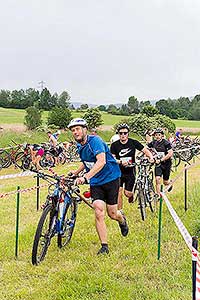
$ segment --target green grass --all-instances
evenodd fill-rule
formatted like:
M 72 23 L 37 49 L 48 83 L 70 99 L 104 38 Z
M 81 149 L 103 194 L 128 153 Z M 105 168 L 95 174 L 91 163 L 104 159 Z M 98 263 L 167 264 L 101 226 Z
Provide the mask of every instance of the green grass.
M 191 254 L 179 232 L 165 205 L 163 205 L 163 214 L 161 260 L 157 261 L 157 247 L 158 215 L 149 213 L 146 220 L 142 223 L 137 204 L 129 205 L 126 200 L 124 210 L 127 216 L 130 229 L 129 235 L 124 239 L 121 235 L 117 224 L 106 216 L 110 254 L 106 256 L 97 257 L 96 253 L 100 247 L 98 238 L 95 229 L 93 211 L 83 203 L 79 205 L 77 222 L 72 240 L 66 248 L 61 250 L 57 248 L 56 241 L 52 241 L 45 261 L 38 267 L 31 266 L 31 251 L 35 230 L 42 211 L 36 212 L 36 193 L 34 192 L 22 194 L 20 200 L 19 254 L 18 259 L 14 259 L 15 247 L 15 203 L 16 195 L 1 199 L 0 214 L 1 231 L 0 240 L 0 292 L 2 299 L 9 300 L 61 300 L 66 299 L 75 300 L 126 300 L 169 300 L 191 299 Z M 189 208 L 186 214 L 184 210 L 183 193 L 183 178 L 179 178 L 169 196 L 170 201 L 187 228 L 191 235 L 198 235 L 200 226 L 199 215 L 199 200 L 200 188 L 197 181 L 200 171 L 198 167 L 194 167 L 189 172 L 189 188 L 188 193 Z M 19 178 L 0 181 L 0 193 L 15 190 L 18 184 L 22 188 L 34 186 L 37 180 L 30 177 L 23 177 L 23 181 Z M 56 167 L 59 174 L 65 173 L 74 166 Z M 41 189 L 41 203 L 45 200 L 46 189 Z M 17 172 L 13 169 L 0 171 L 6 173 Z
M 177 128 L 183 128 L 181 127 L 192 128 L 200 128 L 200 121 L 186 120 L 177 120 L 173 119 L 173 121 L 175 124 Z
M 24 120 L 25 112 L 25 110 L 17 109 L 11 109 L 1 108 L 0 106 L 0 119 L 2 124 L 13 124 L 11 123 L 18 124 L 23 124 Z M 104 125 L 113 125 L 117 123 L 123 119 L 128 118 L 125 116 L 112 115 L 105 112 L 102 113 L 102 118 L 104 122 Z M 200 128 L 200 121 L 180 120 L 173 120 L 177 127 L 179 127 Z M 84 114 L 83 112 L 79 112 L 73 111 L 72 113 L 73 117 L 79 117 L 83 115 Z M 46 121 L 48 115 L 48 111 L 43 111 L 42 116 L 44 121 Z

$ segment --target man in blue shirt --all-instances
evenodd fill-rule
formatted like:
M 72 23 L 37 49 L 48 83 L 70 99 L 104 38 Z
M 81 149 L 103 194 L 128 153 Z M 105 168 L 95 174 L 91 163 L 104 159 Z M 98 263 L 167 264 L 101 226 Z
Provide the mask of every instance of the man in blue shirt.
M 86 170 L 86 174 L 82 177 L 77 178 L 77 185 L 91 182 L 90 183 L 91 196 L 93 200 L 93 205 L 95 212 L 95 217 L 96 229 L 101 243 L 101 247 L 97 254 L 108 253 L 107 231 L 105 221 L 105 203 L 108 216 L 112 219 L 118 221 L 122 235 L 125 236 L 128 234 L 128 226 L 124 214 L 117 210 L 117 205 L 119 186 L 119 180 L 121 173 L 118 164 L 111 154 L 107 145 L 100 137 L 92 135 L 87 135 L 87 124 L 85 120 L 80 118 L 76 118 L 69 123 L 68 127 L 72 132 L 73 136 L 77 143 L 78 150 L 81 160 L 81 165 L 76 171 L 72 171 L 74 175 L 78 175 L 81 171 Z

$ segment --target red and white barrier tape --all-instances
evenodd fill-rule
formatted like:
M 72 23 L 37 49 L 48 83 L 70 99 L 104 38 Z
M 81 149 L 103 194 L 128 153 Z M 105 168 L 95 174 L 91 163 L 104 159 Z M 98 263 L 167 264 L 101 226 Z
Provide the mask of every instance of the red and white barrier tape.
M 50 184 L 43 184 L 43 185 L 31 187 L 30 188 L 22 189 L 18 190 L 5 193 L 4 194 L 0 194 L 0 198 L 3 198 L 7 196 L 15 194 L 20 192 L 21 193 L 28 192 L 44 187 L 46 187 Z
M 199 300 L 200 298 L 200 258 L 198 253 L 197 257 L 196 272 L 196 300 Z
M 13 174 L 9 174 L 0 176 L 0 180 L 3 179 L 9 179 L 19 177 L 30 176 L 34 173 L 30 171 L 25 171 L 25 172 Z
M 166 204 L 169 211 L 181 234 L 185 241 L 192 254 L 193 260 L 197 260 L 196 271 L 196 300 L 200 300 L 200 260 L 199 253 L 192 245 L 192 238 L 182 222 L 173 208 L 170 202 L 164 193 L 161 192 L 161 195 Z

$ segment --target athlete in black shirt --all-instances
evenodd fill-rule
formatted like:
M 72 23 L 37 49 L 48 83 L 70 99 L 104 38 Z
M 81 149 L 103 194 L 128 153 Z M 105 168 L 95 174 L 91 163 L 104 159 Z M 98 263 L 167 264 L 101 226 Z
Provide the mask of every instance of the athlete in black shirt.
M 158 154 L 158 158 L 156 162 L 157 164 L 155 168 L 156 186 L 156 190 L 158 194 L 160 193 L 161 177 L 163 177 L 163 184 L 167 186 L 168 185 L 170 184 L 170 180 L 169 180 L 171 168 L 171 158 L 173 155 L 173 151 L 170 142 L 163 138 L 164 134 L 164 132 L 161 128 L 157 128 L 154 132 L 155 140 L 154 140 L 148 144 L 149 149 L 150 148 L 154 148 L 157 152 Z M 173 188 L 171 187 L 167 190 L 169 191 Z
M 133 202 L 133 188 L 135 180 L 135 167 L 129 167 L 127 166 L 135 162 L 135 155 L 136 149 L 143 152 L 148 157 L 153 161 L 153 157 L 150 151 L 139 142 L 136 140 L 129 138 L 129 126 L 126 124 L 120 124 L 118 127 L 119 140 L 111 144 L 111 152 L 116 159 L 119 164 L 121 171 L 120 186 L 118 200 L 118 209 L 122 209 L 123 204 L 122 201 L 122 193 L 123 187 L 125 184 L 124 193 L 127 198 L 128 196 L 129 203 Z

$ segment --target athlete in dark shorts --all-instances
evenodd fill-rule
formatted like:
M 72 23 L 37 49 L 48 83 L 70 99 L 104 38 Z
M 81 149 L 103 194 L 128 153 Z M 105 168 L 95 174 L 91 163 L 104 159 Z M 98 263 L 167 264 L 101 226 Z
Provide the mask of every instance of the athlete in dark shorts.
M 111 152 L 116 159 L 120 167 L 121 172 L 120 185 L 118 200 L 118 209 L 122 209 L 123 204 L 122 197 L 123 186 L 124 188 L 124 193 L 127 198 L 128 196 L 129 203 L 133 202 L 133 188 L 135 180 L 135 167 L 131 167 L 127 166 L 135 162 L 135 154 L 136 150 L 142 151 L 151 161 L 153 161 L 153 157 L 150 151 L 139 142 L 136 140 L 129 138 L 129 127 L 126 123 L 118 125 L 119 140 L 111 144 Z
M 91 195 L 93 199 L 93 204 L 95 215 L 96 229 L 101 243 L 101 247 L 97 254 L 105 253 L 109 252 L 108 248 L 106 224 L 105 223 L 105 205 L 109 217 L 114 220 L 118 221 L 121 230 L 121 234 L 125 237 L 128 233 L 128 226 L 124 214 L 117 209 L 117 204 L 119 185 L 119 178 L 121 174 L 118 165 L 109 150 L 107 145 L 100 137 L 93 135 L 87 135 L 87 124 L 85 120 L 80 118 L 76 118 L 69 123 L 68 127 L 72 132 L 73 136 L 77 143 L 77 147 L 81 160 L 81 165 L 76 171 L 72 171 L 73 175 L 78 175 L 81 171 L 86 170 L 86 174 L 82 177 L 77 177 L 76 183 L 78 184 L 90 183 Z
M 168 185 L 170 184 L 170 180 L 169 180 L 171 168 L 171 158 L 173 155 L 173 151 L 171 145 L 169 141 L 163 138 L 164 136 L 164 132 L 161 128 L 157 128 L 154 132 L 154 134 L 155 140 L 154 140 L 148 144 L 149 149 L 150 148 L 154 148 L 157 152 L 158 154 L 158 158 L 156 162 L 155 172 L 156 184 L 156 190 L 158 194 L 160 193 L 161 179 L 163 176 L 163 184 L 167 186 Z M 173 187 L 169 187 L 168 191 L 170 191 Z

